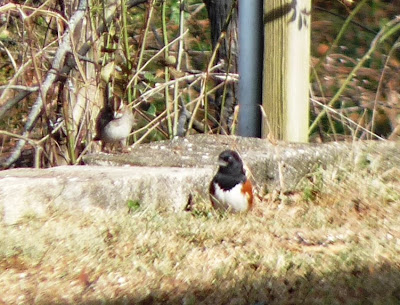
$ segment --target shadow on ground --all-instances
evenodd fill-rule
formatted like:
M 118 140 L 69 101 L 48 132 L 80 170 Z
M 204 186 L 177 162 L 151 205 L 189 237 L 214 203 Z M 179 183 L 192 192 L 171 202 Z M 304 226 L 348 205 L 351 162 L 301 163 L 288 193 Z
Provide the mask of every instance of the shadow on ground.
M 134 304 L 146 305 L 157 304 L 249 304 L 253 305 L 284 304 L 400 304 L 400 268 L 388 264 L 384 264 L 378 267 L 371 266 L 359 268 L 355 266 L 351 272 L 345 273 L 338 271 L 325 274 L 315 274 L 312 269 L 302 277 L 293 277 L 296 267 L 291 265 L 287 272 L 287 278 L 264 277 L 254 281 L 243 279 L 237 281 L 236 285 L 228 287 L 222 282 L 209 283 L 209 287 L 192 287 L 182 291 L 179 287 L 168 291 L 154 290 L 144 298 L 137 298 L 134 291 L 129 295 L 116 296 L 115 299 L 86 299 L 83 292 L 82 298 L 74 303 L 56 303 L 61 305 L 78 304 L 92 305 L 109 304 L 117 305 Z M 263 266 L 253 265 L 254 271 Z M 342 266 L 337 266 L 339 271 Z

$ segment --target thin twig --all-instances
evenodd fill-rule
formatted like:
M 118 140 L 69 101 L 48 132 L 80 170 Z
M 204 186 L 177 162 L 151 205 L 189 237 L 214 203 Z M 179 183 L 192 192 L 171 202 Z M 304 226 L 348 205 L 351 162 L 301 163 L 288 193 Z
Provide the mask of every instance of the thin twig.
M 0 121 L 4 119 L 3 118 L 8 111 L 21 101 L 32 93 L 32 91 L 23 91 L 13 98 L 9 100 L 0 107 Z
M 166 12 L 166 0 L 163 0 L 162 3 L 161 13 L 162 17 L 162 24 L 163 42 L 166 47 L 164 49 L 164 60 L 167 61 L 169 60 L 169 56 L 168 35 L 167 31 Z M 172 137 L 173 135 L 173 128 L 171 118 L 171 113 L 170 100 L 169 91 L 168 87 L 165 87 L 164 95 L 165 103 L 165 108 L 167 112 L 167 123 L 169 136 Z M 170 73 L 168 64 L 167 63 L 164 67 L 164 74 L 165 82 L 168 82 L 170 79 Z
M 31 87 L 19 85 L 2 85 L 4 86 L 0 86 L 0 90 L 7 90 L 9 89 L 23 91 L 34 92 L 38 91 L 39 87 L 40 86 L 35 86 Z
M 337 46 L 344 35 L 345 32 L 354 18 L 356 14 L 360 11 L 362 7 L 366 4 L 367 0 L 362 0 L 352 11 L 350 15 L 347 17 L 338 34 L 329 49 L 323 57 L 321 57 L 317 64 L 314 66 L 315 71 L 318 71 L 320 67 L 325 60 L 334 50 Z M 312 73 L 310 80 L 312 83 L 314 74 L 313 75 Z
M 176 68 L 177 72 L 181 71 L 181 64 L 182 60 L 184 43 L 183 36 L 182 36 L 184 29 L 185 22 L 184 15 L 184 7 L 185 3 L 184 0 L 180 0 L 180 11 L 179 32 L 179 36 L 181 36 L 182 37 L 179 41 L 178 46 L 178 50 Z M 173 127 L 173 136 L 176 136 L 178 132 L 178 121 L 179 115 L 177 115 L 177 114 L 179 110 L 179 98 L 178 100 L 179 92 L 179 83 L 178 81 L 175 85 L 174 90 L 174 102 L 173 100 L 174 108 L 174 114 L 175 112 Z
M 181 39 L 181 36 L 178 37 L 170 42 L 167 46 L 165 46 L 162 48 L 153 56 L 139 69 L 136 72 L 129 82 L 126 87 L 130 87 L 139 74 L 155 59 L 162 53 L 164 52 L 165 48 L 170 46 L 172 45 Z M 183 34 L 184 37 L 189 31 L 190 30 L 186 30 Z
M 386 70 L 385 67 L 387 67 L 392 56 L 395 50 L 396 51 L 397 51 L 400 45 L 399 40 L 400 42 L 400 36 L 392 46 L 387 57 L 379 80 L 377 89 L 375 95 L 371 121 L 371 130 L 374 130 L 375 119 L 377 112 L 378 100 L 379 94 L 380 96 L 382 85 L 383 87 L 383 82 Z
M 380 31 L 371 43 L 369 50 L 366 53 L 359 61 L 357 64 L 349 74 L 346 79 L 327 105 L 330 109 L 335 102 L 336 102 L 347 87 L 347 86 L 359 70 L 370 57 L 379 45 L 396 32 L 397 32 L 400 21 L 400 16 L 397 16 L 392 20 L 387 23 Z M 314 120 L 309 129 L 309 134 L 311 134 L 323 116 L 325 116 L 328 108 L 323 108 L 322 110 Z
M 317 104 L 322 107 L 325 112 L 329 111 L 337 115 L 341 118 L 345 120 L 351 124 L 356 126 L 357 128 L 362 130 L 374 137 L 380 140 L 385 140 L 385 139 L 381 137 L 367 129 L 363 127 L 359 124 L 355 122 L 335 109 L 334 110 L 331 106 L 327 105 L 324 104 L 315 99 L 311 98 L 311 100 L 312 102 Z
M 57 73 L 61 68 L 67 53 L 71 51 L 71 37 L 79 21 L 83 19 L 87 8 L 87 0 L 80 0 L 77 10 L 74 13 L 68 23 L 69 26 L 66 31 L 66 35 L 63 36 L 60 46 L 57 51 L 53 61 L 51 69 L 49 70 L 41 87 L 42 94 L 39 95 L 36 100 L 27 119 L 22 136 L 26 138 L 29 137 L 30 132 L 34 127 L 35 123 L 39 116 L 42 110 L 44 102 L 42 97 L 46 97 L 48 91 L 57 78 Z M 17 161 L 21 154 L 23 148 L 26 143 L 26 139 L 20 139 L 9 157 L 2 165 L 3 168 L 7 168 Z
M 16 62 L 11 53 L 8 49 L 3 43 L 0 39 L 0 44 L 2 47 L 6 52 L 10 60 L 15 72 L 17 71 L 17 66 Z
M 153 16 L 154 6 L 156 0 L 152 0 L 150 4 L 149 3 L 149 8 L 147 14 L 145 29 L 144 30 L 142 40 L 140 51 L 138 55 L 138 59 L 137 63 L 136 70 L 141 70 L 144 54 L 146 48 L 147 36 L 151 25 L 151 21 Z M 136 86 L 138 82 L 137 74 L 137 72 L 133 78 L 132 76 L 132 78 L 126 87 L 126 90 L 130 90 L 130 86 L 132 85 L 133 89 L 133 99 L 137 99 L 137 86 Z

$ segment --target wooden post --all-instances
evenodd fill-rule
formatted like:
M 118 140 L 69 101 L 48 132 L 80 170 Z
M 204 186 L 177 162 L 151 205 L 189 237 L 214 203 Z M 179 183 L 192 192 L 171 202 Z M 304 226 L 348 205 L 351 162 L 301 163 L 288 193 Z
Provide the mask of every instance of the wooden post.
M 263 106 L 266 116 L 263 120 L 263 137 L 271 137 L 278 140 L 284 140 L 290 142 L 308 142 L 309 108 L 309 72 L 310 54 L 311 0 L 264 0 L 264 27 L 265 27 L 263 96 Z

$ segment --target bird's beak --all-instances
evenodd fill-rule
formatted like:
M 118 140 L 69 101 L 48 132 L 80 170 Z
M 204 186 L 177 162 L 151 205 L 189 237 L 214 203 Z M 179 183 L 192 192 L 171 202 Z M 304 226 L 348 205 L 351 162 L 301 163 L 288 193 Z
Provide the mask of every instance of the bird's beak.
M 218 162 L 219 166 L 224 167 L 225 167 L 229 164 L 227 162 L 221 159 L 219 159 Z
M 118 112 L 119 111 L 114 111 L 114 119 L 118 119 L 122 117 L 122 113 Z

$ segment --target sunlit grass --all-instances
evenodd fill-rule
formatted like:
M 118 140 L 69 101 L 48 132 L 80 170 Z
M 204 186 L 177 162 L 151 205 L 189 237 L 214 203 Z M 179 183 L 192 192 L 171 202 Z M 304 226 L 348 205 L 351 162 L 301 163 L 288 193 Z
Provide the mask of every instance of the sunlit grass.
M 174 213 L 167 210 L 153 210 L 137 205 L 133 210 L 129 201 L 125 209 L 109 211 L 96 208 L 85 213 L 61 207 L 52 208 L 47 218 L 29 217 L 12 226 L 0 225 L 0 291 L 7 291 L 0 296 L 3 304 L 114 304 L 255 304 L 260 301 L 264 304 L 395 304 L 400 300 L 400 271 L 399 267 L 400 237 L 399 205 L 400 183 L 395 170 L 374 174 L 367 168 L 355 170 L 340 166 L 335 168 L 319 169 L 312 179 L 307 180 L 301 192 L 286 195 L 286 201 L 278 200 L 271 194 L 258 201 L 254 210 L 244 215 L 222 215 L 212 210 L 207 200 L 198 200 L 191 212 Z M 314 184 L 318 185 L 311 200 L 302 193 Z

